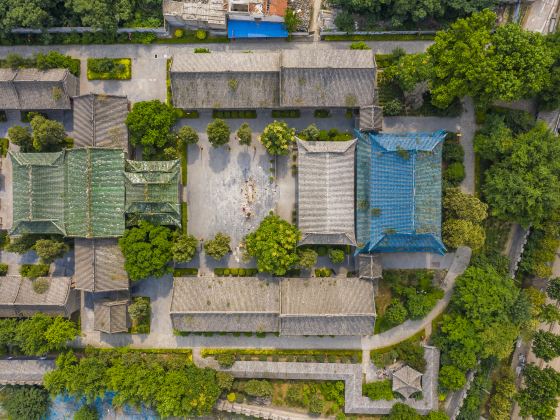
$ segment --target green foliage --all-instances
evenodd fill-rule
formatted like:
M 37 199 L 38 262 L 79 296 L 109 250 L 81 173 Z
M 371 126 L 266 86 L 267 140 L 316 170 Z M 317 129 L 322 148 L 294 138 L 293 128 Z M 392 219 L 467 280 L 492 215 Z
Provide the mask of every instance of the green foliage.
M 288 269 L 298 262 L 298 257 L 296 251 L 296 247 L 301 235 L 298 229 L 276 215 L 272 214 L 264 218 L 257 230 L 249 234 L 245 239 L 246 250 L 249 256 L 256 258 L 257 264 L 259 271 L 281 276 L 285 275 Z
M 220 366 L 226 368 L 230 368 L 234 364 L 236 359 L 234 354 L 228 353 L 223 353 L 216 356 L 216 360 Z
M 464 372 L 454 366 L 450 365 L 445 365 L 440 369 L 439 376 L 439 384 L 444 390 L 449 391 L 456 391 L 462 388 L 465 384 L 466 380 Z
M 131 77 L 131 58 L 87 58 L 87 76 L 88 80 L 129 80 Z
M 403 403 L 397 402 L 399 403 L 394 404 L 388 416 L 387 415 L 387 420 L 420 420 L 421 416 L 411 407 Z
M 243 384 L 242 388 L 245 393 L 250 396 L 255 397 L 261 397 L 268 398 L 272 397 L 273 389 L 272 385 L 269 381 L 265 380 L 256 380 L 252 379 Z
M 329 258 L 332 264 L 341 264 L 344 262 L 345 258 L 345 254 L 343 250 L 339 249 L 334 249 L 330 248 L 328 254 Z
M 560 355 L 560 336 L 547 331 L 540 330 L 535 333 L 533 340 L 533 351 L 536 356 L 542 359 L 547 362 L 551 360 Z
M 11 420 L 40 420 L 46 417 L 50 404 L 50 399 L 48 393 L 44 388 L 35 386 L 10 386 L 2 391 L 2 405 Z
M 447 166 L 443 174 L 443 178 L 447 185 L 451 187 L 455 187 L 459 185 L 463 181 L 465 177 L 465 169 L 463 163 L 459 162 L 455 162 Z
M 530 225 L 538 227 L 554 213 L 560 209 L 560 162 L 560 144 L 556 135 L 549 131 L 545 123 L 539 122 L 532 130 L 524 134 L 519 135 L 513 145 L 510 155 L 491 167 L 486 173 L 483 191 L 493 214 L 498 218 L 515 221 L 526 227 Z
M 125 349 L 111 350 L 86 349 L 86 355 L 79 360 L 71 353 L 63 353 L 57 360 L 57 369 L 47 374 L 44 379 L 45 386 L 52 395 L 64 393 L 80 398 L 84 396 L 90 404 L 97 397 L 102 397 L 107 389 L 114 390 L 116 394 L 113 404 L 118 407 L 128 404 L 135 406 L 142 404 L 155 408 L 160 417 L 188 417 L 209 414 L 221 392 L 216 379 L 216 372 L 210 369 L 200 369 L 193 365 L 184 354 L 160 354 L 143 351 L 138 352 Z
M 128 307 L 128 313 L 131 319 L 134 323 L 138 323 L 148 318 L 149 322 L 150 308 L 150 299 L 146 297 L 136 297 L 133 301 Z
M 520 415 L 524 417 L 532 416 L 536 420 L 554 419 L 557 405 L 557 399 L 560 395 L 560 373 L 549 367 L 541 369 L 534 365 L 530 364 L 524 368 L 523 373 L 525 388 L 519 392 L 516 398 L 521 408 Z
M 461 246 L 467 246 L 474 250 L 478 250 L 484 245 L 485 239 L 485 233 L 482 226 L 469 220 L 459 219 L 448 219 L 443 223 L 442 230 L 442 235 L 445 245 L 451 248 L 455 249 Z
M 481 131 L 476 134 L 474 140 L 474 149 L 482 158 L 493 162 L 501 159 L 509 154 L 512 149 L 514 141 L 512 130 L 506 124 L 503 117 L 497 114 L 489 114 L 486 118 L 484 125 Z
M 52 318 L 39 312 L 32 317 L 19 322 L 16 327 L 13 339 L 16 346 L 26 355 L 43 355 L 50 352 L 59 351 L 65 348 L 67 341 L 73 340 L 77 336 L 78 332 L 74 323 L 61 317 Z
M 170 271 L 168 264 L 172 258 L 173 233 L 169 228 L 162 226 L 155 226 L 150 223 L 145 221 L 141 221 L 138 226 L 126 230 L 122 238 L 119 239 L 119 245 L 125 258 L 125 268 L 131 280 L 134 281 L 140 280 L 150 276 L 159 277 Z
M 226 122 L 221 119 L 217 118 L 207 125 L 207 133 L 209 141 L 213 147 L 219 147 L 229 142 L 230 133 L 230 129 Z
M 494 420 L 509 420 L 513 404 L 513 398 L 516 393 L 516 387 L 513 372 L 508 368 L 500 370 L 500 376 L 495 383 L 494 391 L 489 402 L 489 410 L 490 418 Z
M 57 121 L 50 120 L 39 114 L 34 114 L 32 117 L 30 122 L 33 134 L 33 147 L 35 151 L 48 152 L 53 152 L 61 150 L 66 140 L 66 133 L 63 124 Z
M 497 99 L 507 101 L 511 101 L 530 96 L 547 85 L 549 68 L 553 61 L 552 54 L 547 48 L 541 34 L 523 30 L 519 25 L 511 24 L 495 27 L 496 14 L 488 9 L 467 18 L 457 20 L 448 30 L 439 32 L 436 36 L 435 43 L 427 50 L 434 69 L 434 76 L 432 80 L 432 101 L 434 105 L 445 109 L 456 97 L 472 96 L 482 103 L 488 103 Z
M 93 405 L 82 405 L 74 415 L 74 420 L 98 420 L 99 418 L 99 414 L 95 406 Z
M 383 111 L 384 115 L 389 116 L 394 116 L 401 115 L 404 109 L 404 105 L 403 104 L 400 100 L 396 98 L 384 103 L 383 107 Z
M 393 299 L 390 304 L 387 308 L 385 312 L 384 317 L 386 321 L 390 326 L 394 326 L 399 325 L 406 321 L 408 317 L 408 313 L 405 307 L 399 299 Z
M 15 338 L 18 324 L 18 320 L 14 318 L 2 318 L 0 321 L 0 355 L 9 352 L 15 345 Z
M 366 43 L 362 41 L 357 41 L 359 42 L 354 42 L 350 45 L 350 49 L 353 50 L 371 50 L 371 49 Z
M 382 380 L 364 384 L 362 388 L 362 393 L 370 399 L 373 400 L 393 400 L 395 397 L 392 390 L 391 380 Z
M 48 276 L 49 271 L 50 267 L 46 264 L 22 264 L 20 267 L 20 275 L 23 277 L 34 279 L 34 278 Z
M 239 144 L 243 145 L 250 146 L 252 141 L 252 132 L 250 127 L 248 123 L 243 123 L 237 131 L 237 137 L 239 141 Z
M 211 51 L 207 48 L 203 48 L 199 47 L 194 49 L 194 53 L 210 53 Z
M 7 274 L 9 266 L 5 263 L 0 263 L 0 276 L 5 276 Z
M 126 122 L 130 135 L 130 141 L 133 146 L 143 146 L 143 157 L 148 158 L 156 157 L 167 147 L 174 146 L 173 141 L 173 136 L 170 135 L 172 128 L 177 120 L 177 115 L 172 107 L 157 100 L 136 102 L 127 116 Z
M 285 155 L 289 153 L 290 146 L 295 142 L 295 129 L 290 129 L 286 123 L 282 121 L 275 121 L 265 127 L 261 136 L 260 140 L 270 155 Z
M 199 40 L 205 40 L 207 37 L 207 33 L 205 30 L 199 29 L 195 31 L 195 37 Z
M 317 263 L 318 255 L 316 251 L 311 248 L 299 248 L 298 251 L 298 267 L 303 269 L 310 270 L 314 268 Z
M 455 139 L 449 139 L 449 133 L 445 140 L 443 145 L 442 158 L 443 161 L 449 163 L 449 164 L 457 162 L 463 162 L 464 156 L 464 150 L 460 142 Z
M 354 32 L 354 19 L 351 14 L 344 10 L 339 13 L 337 13 L 334 22 L 336 26 L 340 31 L 349 32 Z
M 33 139 L 29 127 L 15 126 L 11 126 L 8 130 L 8 136 L 11 142 L 19 146 L 22 152 L 29 152 L 33 151 Z
M 397 62 L 384 70 L 383 77 L 395 82 L 405 93 L 411 91 L 420 83 L 429 80 L 432 74 L 432 67 L 428 56 L 425 52 L 418 54 L 407 54 L 400 57 Z
M 192 127 L 188 126 L 182 126 L 177 133 L 177 140 L 178 146 L 182 146 L 190 144 L 197 144 L 199 140 L 198 133 Z
M 219 371 L 217 372 L 216 373 L 216 377 L 217 383 L 220 389 L 227 391 L 231 390 L 234 381 L 234 377 L 230 374 L 231 373 Z
M 555 219 L 550 219 L 545 221 L 542 228 L 533 229 L 530 234 L 524 250 L 523 257 L 519 265 L 520 271 L 525 274 L 535 276 L 542 278 L 546 278 L 552 276 L 552 264 L 555 258 L 557 249 L 560 245 L 559 234 L 559 226 Z
M 556 306 L 551 304 L 546 304 L 548 305 L 543 305 L 542 308 L 539 318 L 542 322 L 551 323 L 557 322 L 560 321 L 560 311 Z
M 210 256 L 214 259 L 218 261 L 222 259 L 225 255 L 231 252 L 230 241 L 231 243 L 231 238 L 227 235 L 220 232 L 216 234 L 215 238 L 204 243 L 204 250 L 206 254 Z
M 64 253 L 68 251 L 69 247 L 64 242 L 50 239 L 38 239 L 33 247 L 37 254 L 41 259 L 43 263 L 49 264 L 57 258 L 62 257 Z
M 559 301 L 560 301 L 560 278 L 556 277 L 557 278 L 553 278 L 548 281 L 548 285 L 546 291 L 547 295 L 552 299 Z
M 198 241 L 194 235 L 182 234 L 177 236 L 172 246 L 173 260 L 177 262 L 190 262 L 196 253 L 198 245 Z
M 474 223 L 480 223 L 487 218 L 487 213 L 488 205 L 483 202 L 476 197 L 472 195 L 464 193 L 458 188 L 449 188 L 445 190 L 445 194 L 443 200 L 443 207 L 447 219 L 461 219 L 470 221 Z
M 287 7 L 284 18 L 284 23 L 287 30 L 290 34 L 297 31 L 297 29 L 300 23 L 300 20 L 296 13 L 293 9 Z

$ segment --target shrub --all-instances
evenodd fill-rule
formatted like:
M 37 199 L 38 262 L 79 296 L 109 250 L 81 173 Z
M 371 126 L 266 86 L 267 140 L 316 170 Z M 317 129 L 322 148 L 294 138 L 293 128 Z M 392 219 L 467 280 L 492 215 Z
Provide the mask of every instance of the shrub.
M 323 400 L 318 392 L 314 392 L 316 393 L 311 394 L 309 401 L 309 412 L 316 415 L 322 413 L 325 404 Z
M 174 37 L 176 38 L 180 38 L 184 36 L 184 30 L 182 29 L 175 29 L 174 33 Z
M 464 158 L 464 150 L 462 146 L 459 142 L 454 139 L 447 139 L 444 141 L 442 155 L 443 161 L 450 163 L 454 163 L 458 162 L 462 163 Z
M 20 268 L 20 276 L 28 278 L 34 278 L 48 276 L 50 266 L 46 264 L 22 264 Z
M 179 146 L 183 145 L 194 144 L 198 143 L 199 139 L 198 132 L 197 134 L 196 130 L 189 126 L 182 126 L 177 133 L 178 144 Z
M 330 261 L 334 264 L 340 264 L 344 262 L 345 256 L 344 251 L 340 249 L 330 249 L 328 252 L 329 257 Z
M 47 278 L 38 278 L 33 280 L 32 281 L 32 287 L 35 293 L 39 294 L 43 294 L 47 292 L 49 290 L 50 284 Z
M 93 405 L 84 405 L 78 409 L 74 415 L 74 420 L 98 420 L 99 418 L 99 414 L 95 406 Z
M 201 40 L 205 40 L 207 37 L 207 33 L 205 30 L 199 29 L 197 31 L 196 29 L 195 35 L 196 39 Z
M 449 165 L 446 169 L 444 173 L 444 179 L 449 185 L 453 187 L 457 186 L 464 180 L 465 176 L 465 169 L 463 163 L 459 162 L 456 162 Z
M 268 398 L 272 397 L 273 389 L 272 385 L 269 381 L 265 380 L 256 380 L 252 379 L 245 383 L 243 387 L 243 391 L 248 395 L 254 397 L 263 397 Z
M 310 248 L 303 248 L 298 250 L 298 259 L 299 257 L 298 265 L 300 268 L 310 270 L 316 265 L 318 256 L 317 252 Z
M 219 147 L 229 142 L 230 133 L 230 129 L 226 122 L 218 118 L 208 124 L 207 129 L 207 133 L 209 141 L 213 147 Z
M 220 366 L 226 368 L 230 368 L 235 362 L 235 355 L 231 353 L 221 353 L 216 356 L 216 360 Z
M 210 50 L 207 48 L 195 48 L 194 51 L 194 53 L 210 53 Z
M 41 261 L 47 264 L 53 262 L 57 258 L 62 257 L 64 253 L 68 251 L 69 247 L 64 242 L 55 240 L 47 239 L 38 239 L 33 247 L 33 248 L 41 259 Z
M 216 377 L 218 385 L 221 389 L 228 391 L 232 388 L 233 383 L 234 379 L 232 375 L 230 373 L 226 372 L 217 371 L 216 373 Z
M 190 262 L 196 253 L 198 245 L 198 241 L 195 236 L 187 234 L 182 234 L 177 236 L 172 246 L 173 260 L 179 262 Z
M 231 252 L 230 243 L 231 239 L 228 235 L 218 232 L 213 240 L 207 241 L 204 244 L 204 250 L 206 254 L 210 256 L 216 260 L 221 260 L 227 253 Z
M 50 403 L 49 393 L 43 387 L 29 386 L 10 386 L 5 389 L 2 404 L 10 419 L 19 420 L 39 420 L 46 417 Z
M 0 276 L 5 276 L 7 274 L 9 266 L 5 263 L 0 263 Z
M 250 127 L 248 123 L 243 123 L 237 131 L 237 136 L 239 140 L 239 144 L 249 146 L 251 145 L 252 137 L 252 132 Z
M 332 273 L 331 269 L 324 267 L 320 268 L 315 269 L 315 276 L 318 277 L 331 277 Z
M 362 390 L 363 394 L 367 396 L 370 400 L 393 400 L 395 397 L 392 390 L 391 380 L 383 380 L 364 384 Z
M 147 297 L 136 297 L 133 301 L 128 308 L 128 313 L 132 321 L 138 323 L 148 318 L 150 313 L 150 299 Z
M 401 101 L 397 99 L 393 99 L 389 101 L 384 103 L 383 108 L 383 114 L 386 116 L 395 116 L 400 115 L 403 111 L 403 105 Z
M 402 324 L 408 317 L 408 313 L 401 301 L 397 299 L 393 299 L 387 309 L 384 315 L 385 319 L 390 326 L 394 326 Z
M 439 384 L 442 389 L 449 391 L 455 391 L 461 389 L 465 385 L 466 381 L 464 372 L 460 370 L 454 366 L 450 365 L 446 365 L 440 369 L 439 378 Z
M 357 41 L 359 42 L 354 42 L 350 45 L 350 49 L 353 50 L 369 50 L 371 49 L 366 43 L 362 41 Z
M 286 123 L 281 121 L 274 121 L 274 122 L 266 126 L 260 138 L 260 140 L 270 155 L 285 155 L 289 153 L 289 149 L 295 140 L 295 129 L 290 129 Z
M 230 403 L 234 403 L 236 400 L 236 394 L 232 392 L 233 393 L 228 393 L 227 395 L 227 399 Z
M 442 233 L 444 244 L 451 248 L 457 248 L 460 246 L 467 246 L 474 250 L 480 249 L 484 245 L 485 239 L 485 232 L 483 227 L 468 220 L 460 219 L 450 219 L 443 222 Z

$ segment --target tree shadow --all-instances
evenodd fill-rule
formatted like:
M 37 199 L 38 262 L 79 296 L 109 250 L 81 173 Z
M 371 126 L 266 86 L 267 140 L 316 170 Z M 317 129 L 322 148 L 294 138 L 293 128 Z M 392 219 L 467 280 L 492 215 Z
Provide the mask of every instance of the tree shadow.
M 229 165 L 231 154 L 229 149 L 225 146 L 222 146 L 218 148 L 211 147 L 208 153 L 209 159 L 209 165 L 213 172 L 218 173 L 216 172 L 221 172 Z

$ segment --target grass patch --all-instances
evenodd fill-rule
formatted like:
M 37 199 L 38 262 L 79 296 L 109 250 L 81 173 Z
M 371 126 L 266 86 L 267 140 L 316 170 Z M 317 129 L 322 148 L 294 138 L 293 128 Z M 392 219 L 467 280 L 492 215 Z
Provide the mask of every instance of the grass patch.
M 147 314 L 141 318 L 137 320 L 132 320 L 132 324 L 129 332 L 133 334 L 150 334 L 151 306 L 148 306 Z M 133 304 L 140 300 L 147 300 L 148 304 L 150 304 L 150 299 L 151 298 L 147 297 L 136 296 L 131 299 Z
M 247 360 L 278 361 L 305 362 L 330 363 L 360 363 L 362 356 L 361 350 L 305 350 L 283 349 L 202 349 L 201 353 L 202 357 L 216 357 L 222 355 L 233 355 L 236 361 Z
M 7 138 L 0 138 L 0 153 L 2 157 L 6 157 L 8 152 L 9 146 L 9 139 Z
M 88 58 L 87 63 L 87 76 L 88 80 L 131 80 L 131 58 Z
M 175 268 L 173 272 L 173 277 L 196 277 L 198 274 L 199 269 L 197 268 Z
M 186 202 L 182 202 L 181 205 L 181 217 L 182 227 L 182 231 L 185 235 L 187 233 L 188 221 L 188 207 Z
M 356 35 L 346 34 L 344 35 L 326 35 L 321 38 L 325 41 L 407 41 L 430 40 L 435 40 L 435 34 L 386 34 L 364 35 Z

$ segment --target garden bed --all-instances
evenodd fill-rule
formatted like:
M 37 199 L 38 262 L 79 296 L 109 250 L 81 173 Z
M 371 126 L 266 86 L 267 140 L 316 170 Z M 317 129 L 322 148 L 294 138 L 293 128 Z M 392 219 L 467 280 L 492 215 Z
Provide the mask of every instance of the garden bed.
M 173 272 L 173 277 L 196 277 L 198 274 L 199 269 L 197 268 L 175 268 Z
M 360 363 L 362 356 L 361 350 L 304 350 L 282 349 L 265 349 L 261 350 L 255 349 L 202 349 L 201 353 L 202 357 L 219 357 L 223 355 L 233 356 L 234 361 L 250 360 L 259 361 L 290 362 L 336 363 Z
M 321 40 L 328 41 L 407 41 L 430 40 L 435 40 L 435 34 L 383 34 L 361 35 L 343 34 L 345 35 L 323 35 Z
M 424 357 L 424 349 L 421 343 L 425 336 L 425 331 L 423 330 L 403 342 L 390 346 L 378 349 L 371 350 L 370 355 L 371 360 L 377 368 L 384 368 L 392 364 L 396 361 L 401 361 L 407 364 L 414 369 L 424 373 L 426 367 L 426 363 Z
M 287 109 L 285 110 L 272 110 L 271 114 L 273 119 L 274 118 L 300 118 L 300 110 L 298 109 Z
M 89 58 L 87 61 L 87 76 L 88 80 L 131 80 L 131 58 Z
M 149 334 L 150 332 L 151 309 L 150 305 L 150 301 L 151 301 L 149 297 L 144 297 L 136 296 L 132 298 L 132 304 L 134 304 L 141 300 L 147 300 L 148 305 L 148 309 L 146 313 L 140 318 L 136 321 L 132 319 L 131 327 L 129 332 L 133 334 Z
M 254 276 L 258 274 L 258 268 L 231 268 L 225 267 L 221 268 L 219 267 L 214 269 L 214 274 L 217 276 L 223 276 L 228 277 L 226 276 L 239 277 L 249 277 Z

